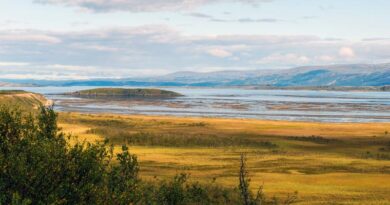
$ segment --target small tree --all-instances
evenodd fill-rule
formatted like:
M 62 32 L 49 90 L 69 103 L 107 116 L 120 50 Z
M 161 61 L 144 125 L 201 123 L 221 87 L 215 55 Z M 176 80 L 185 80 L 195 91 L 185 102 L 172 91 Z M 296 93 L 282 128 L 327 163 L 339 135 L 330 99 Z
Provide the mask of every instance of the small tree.
M 41 108 L 40 106 L 40 113 L 38 116 L 38 134 L 40 138 L 54 138 L 56 137 L 58 132 L 57 121 L 57 115 L 53 109 L 52 108 L 52 107 L 47 108 L 42 106 Z
M 138 177 L 138 172 L 139 170 L 137 158 L 135 155 L 131 155 L 128 150 L 128 146 L 122 146 L 122 152 L 116 155 L 119 162 L 119 166 L 112 166 L 111 170 L 109 173 L 108 184 L 109 194 L 111 199 L 111 203 L 118 204 L 131 204 L 139 201 L 141 196 L 140 195 L 141 189 L 140 191 L 139 183 L 140 181 Z
M 250 180 L 251 180 L 248 176 L 248 172 L 246 166 L 246 157 L 243 153 L 240 156 L 240 160 L 239 181 L 239 188 L 241 196 L 242 202 L 245 205 L 260 205 L 264 203 L 265 199 L 263 192 L 263 186 L 260 186 L 257 193 L 255 199 L 253 196 L 250 190 Z
M 288 205 L 292 204 L 296 201 L 298 197 L 298 193 L 296 192 L 287 195 L 286 199 L 281 203 L 280 203 L 278 198 L 273 197 L 272 201 L 271 202 L 267 202 L 265 196 L 263 192 L 263 186 L 260 186 L 256 194 L 256 198 L 255 196 L 254 198 L 250 190 L 250 179 L 248 176 L 248 172 L 246 166 L 246 157 L 243 153 L 240 156 L 239 184 L 239 188 L 241 196 L 242 204 L 245 205 L 256 205 L 271 204 L 275 205 L 279 204 Z
M 240 158 L 240 162 L 239 181 L 239 189 L 241 193 L 242 200 L 244 205 L 250 205 L 251 203 L 251 198 L 250 194 L 249 185 L 250 180 L 247 175 L 248 175 L 248 173 L 246 169 L 246 159 L 244 154 L 241 154 Z

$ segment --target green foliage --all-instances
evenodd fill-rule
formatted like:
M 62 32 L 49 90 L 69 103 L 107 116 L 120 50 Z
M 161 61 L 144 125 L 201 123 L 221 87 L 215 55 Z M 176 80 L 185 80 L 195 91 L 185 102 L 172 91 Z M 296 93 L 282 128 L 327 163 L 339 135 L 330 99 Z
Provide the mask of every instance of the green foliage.
M 0 204 L 27 204 L 31 202 L 37 204 L 128 204 L 137 199 L 131 193 L 135 190 L 127 190 L 131 183 L 135 184 L 138 178 L 138 165 L 135 156 L 131 155 L 125 147 L 117 157 L 119 166 L 111 167 L 110 162 L 113 153 L 107 148 L 106 143 L 98 144 L 78 144 L 71 146 L 66 142 L 64 134 L 59 132 L 56 123 L 57 114 L 51 108 L 42 108 L 40 113 L 35 119 L 32 115 L 24 116 L 18 111 L 2 107 L 0 111 L 0 185 Z M 112 182 L 118 182 L 119 188 L 113 185 Z
M 20 94 L 27 93 L 26 91 L 22 90 L 0 90 L 0 95 L 5 95 L 16 94 Z
M 130 98 L 134 97 L 151 98 L 155 98 L 174 97 L 183 96 L 180 94 L 172 91 L 157 89 L 136 89 L 114 88 L 95 88 L 97 89 L 92 89 L 79 91 L 72 93 L 71 94 L 71 95 L 83 97 L 109 97 Z
M 137 158 L 135 155 L 131 155 L 128 151 L 128 147 L 124 146 L 122 148 L 122 153 L 116 155 L 119 162 L 119 166 L 111 167 L 111 171 L 108 177 L 108 183 L 109 193 L 112 198 L 112 202 L 116 202 L 116 204 L 130 204 L 140 200 L 140 193 L 142 192 L 139 187 L 140 181 L 138 177 L 138 172 L 139 170 Z
M 189 175 L 185 174 L 180 174 L 175 176 L 172 180 L 166 181 L 167 180 L 151 183 L 149 183 L 146 189 L 145 187 L 143 192 L 145 196 L 143 198 L 142 204 L 165 205 L 172 205 L 201 204 L 205 205 L 218 204 L 222 205 L 229 204 L 241 204 L 241 203 L 237 189 L 230 189 L 224 188 L 213 183 L 207 184 L 201 184 L 197 182 L 189 182 Z
M 39 115 L 24 115 L 18 110 L 0 107 L 0 204 L 24 205 L 35 204 L 87 204 L 122 205 L 130 204 L 161 205 L 210 204 L 248 204 L 242 200 L 247 198 L 251 200 L 251 205 L 259 204 L 264 201 L 260 200 L 259 196 L 263 197 L 262 192 L 254 200 L 249 190 L 249 181 L 246 176 L 245 163 L 241 164 L 241 172 L 245 174 L 240 176 L 240 189 L 224 188 L 213 183 L 203 184 L 196 182 L 189 182 L 187 174 L 176 175 L 172 180 L 156 181 L 142 181 L 138 175 L 139 169 L 137 157 L 129 152 L 128 147 L 123 146 L 121 152 L 114 155 L 112 146 L 108 146 L 108 142 L 89 144 L 91 143 L 78 143 L 72 146 L 67 142 L 66 137 L 57 127 L 57 114 L 50 108 L 41 107 Z M 245 198 L 240 197 L 245 191 Z M 242 180 L 246 184 L 241 184 Z
M 57 125 L 57 115 L 52 109 L 48 109 L 44 107 L 41 107 L 40 110 L 40 115 L 38 115 L 38 135 L 41 139 L 48 138 L 52 139 L 57 137 L 58 128 Z

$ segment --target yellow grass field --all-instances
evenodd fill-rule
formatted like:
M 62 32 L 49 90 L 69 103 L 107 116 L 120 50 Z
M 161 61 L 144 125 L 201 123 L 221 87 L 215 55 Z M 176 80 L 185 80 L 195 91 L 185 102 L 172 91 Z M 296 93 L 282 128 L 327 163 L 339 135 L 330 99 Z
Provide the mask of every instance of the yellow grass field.
M 247 156 L 248 168 L 252 179 L 251 184 L 254 191 L 263 184 L 267 197 L 278 196 L 282 197 L 297 190 L 299 197 L 298 204 L 390 204 L 390 123 L 321 123 L 255 120 L 242 119 L 194 118 L 159 116 L 151 116 L 99 114 L 60 113 L 59 122 L 64 132 L 79 136 L 76 140 L 93 142 L 109 138 L 118 150 L 122 144 L 128 144 L 132 153 L 137 154 L 140 164 L 142 177 L 149 179 L 156 177 L 163 178 L 184 172 L 190 174 L 192 179 L 207 182 L 213 182 L 226 186 L 236 186 L 238 182 L 237 175 L 239 167 L 239 155 L 244 152 Z

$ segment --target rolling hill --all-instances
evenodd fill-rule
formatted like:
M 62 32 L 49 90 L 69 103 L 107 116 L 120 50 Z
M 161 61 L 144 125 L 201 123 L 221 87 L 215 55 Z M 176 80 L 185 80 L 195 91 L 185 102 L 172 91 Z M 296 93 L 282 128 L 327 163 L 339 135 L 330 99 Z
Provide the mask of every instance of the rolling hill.
M 358 64 L 310 66 L 287 69 L 277 69 L 271 70 L 263 69 L 244 71 L 225 71 L 201 73 L 202 72 L 178 72 L 162 76 L 143 78 L 105 79 L 75 80 L 58 81 L 42 80 L 6 80 L 10 83 L 16 83 L 31 84 L 43 86 L 206 86 L 273 86 L 277 87 L 298 86 L 383 86 L 390 85 L 390 63 L 385 64 Z M 7 81 L 1 78 L 0 81 Z
M 155 81 L 165 81 L 181 83 L 204 85 L 224 85 L 229 86 L 252 85 L 292 86 L 381 86 L 390 85 L 390 64 L 377 64 L 373 65 L 365 64 L 357 64 L 355 65 L 342 65 L 320 66 L 315 66 L 301 67 L 283 70 L 263 70 L 241 71 L 225 71 L 206 73 L 186 72 L 176 73 L 156 78 Z
M 0 105 L 10 106 L 14 107 L 18 107 L 22 109 L 30 110 L 33 109 L 37 109 L 41 106 L 48 106 L 52 105 L 53 101 L 46 99 L 43 95 L 35 93 L 32 93 L 20 90 L 9 90 L 5 91 L 3 90 L 1 91 L 0 92 Z
M 67 94 L 70 95 L 80 97 L 95 97 L 126 98 L 166 98 L 177 97 L 181 96 L 181 94 L 174 92 L 165 90 L 157 89 L 134 89 L 114 88 L 99 88 L 95 89 L 92 89 L 79 91 Z

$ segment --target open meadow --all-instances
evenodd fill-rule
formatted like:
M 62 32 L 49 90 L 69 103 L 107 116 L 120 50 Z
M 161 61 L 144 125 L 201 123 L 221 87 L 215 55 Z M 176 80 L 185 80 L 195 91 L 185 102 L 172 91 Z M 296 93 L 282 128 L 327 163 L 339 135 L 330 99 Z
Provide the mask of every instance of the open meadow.
M 233 187 L 238 184 L 239 158 L 241 153 L 246 153 L 252 188 L 255 192 L 259 186 L 264 186 L 264 190 L 267 197 L 277 196 L 284 197 L 288 194 L 298 190 L 298 204 L 390 204 L 390 123 L 325 123 L 303 122 L 271 121 L 240 119 L 201 118 L 131 115 L 63 113 L 59 115 L 59 123 L 64 132 L 72 134 L 71 140 L 93 142 L 108 139 L 114 144 L 115 152 L 123 144 L 129 145 L 131 152 L 137 155 L 140 163 L 140 173 L 143 178 L 149 180 L 155 180 L 172 176 L 179 173 L 189 173 L 192 180 L 197 180 L 201 182 L 214 182 L 221 185 Z

